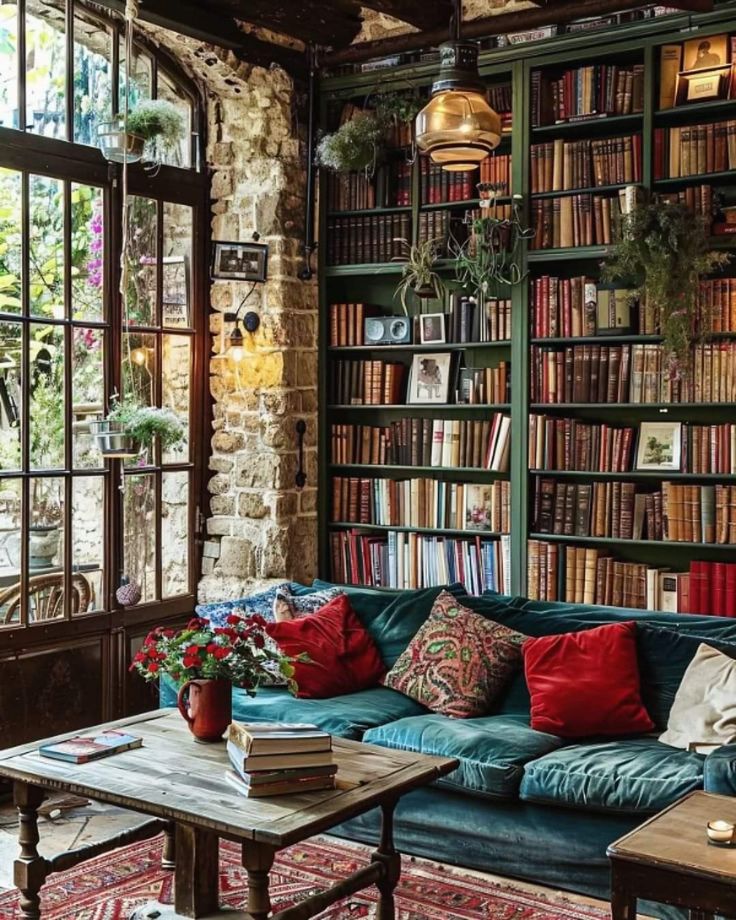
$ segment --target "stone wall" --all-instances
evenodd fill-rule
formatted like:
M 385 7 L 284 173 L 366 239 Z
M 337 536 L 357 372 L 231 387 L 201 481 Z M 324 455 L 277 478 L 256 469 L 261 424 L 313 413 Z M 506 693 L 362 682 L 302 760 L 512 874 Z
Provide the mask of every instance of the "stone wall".
M 211 286 L 210 319 L 212 350 L 209 373 L 213 407 L 211 442 L 197 448 L 210 454 L 210 504 L 199 594 L 202 601 L 237 597 L 265 579 L 309 580 L 316 574 L 317 530 L 317 286 L 298 279 L 305 198 L 305 155 L 296 130 L 295 93 L 291 79 L 281 70 L 250 67 L 225 51 L 145 26 L 148 35 L 166 47 L 205 89 L 208 129 L 207 164 L 211 171 L 212 239 L 249 241 L 256 230 L 269 246 L 268 281 L 251 292 L 250 284 L 218 281 Z M 262 325 L 254 337 L 245 332 L 245 358 L 237 364 L 221 354 L 233 325 L 223 322 L 223 313 L 236 310 L 245 298 L 244 309 L 258 312 Z M 294 484 L 298 463 L 295 423 L 301 418 L 308 424 L 305 440 L 306 487 L 300 492 Z
M 354 38 L 354 43 L 378 40 L 392 36 L 418 31 L 416 29 L 385 14 L 364 8 L 362 12 L 363 23 L 360 33 Z M 533 8 L 538 5 L 528 0 L 464 0 L 463 7 L 463 19 L 469 20 L 527 8 Z

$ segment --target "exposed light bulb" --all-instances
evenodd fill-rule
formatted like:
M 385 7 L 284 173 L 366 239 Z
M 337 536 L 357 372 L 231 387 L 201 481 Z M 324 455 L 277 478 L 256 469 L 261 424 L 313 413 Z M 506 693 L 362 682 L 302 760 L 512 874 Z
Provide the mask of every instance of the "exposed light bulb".
M 131 353 L 130 357 L 132 362 L 139 366 L 143 366 L 146 364 L 147 358 L 146 352 L 144 348 L 135 348 Z
M 244 350 L 243 346 L 231 346 L 228 350 L 227 354 L 234 362 L 238 363 L 242 361 L 244 357 Z

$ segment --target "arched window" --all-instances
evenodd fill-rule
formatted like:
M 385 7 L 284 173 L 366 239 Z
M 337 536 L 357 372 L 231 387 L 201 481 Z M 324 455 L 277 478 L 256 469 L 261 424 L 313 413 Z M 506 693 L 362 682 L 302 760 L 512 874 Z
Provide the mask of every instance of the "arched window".
M 76 0 L 27 0 L 0 3 L 0 648 L 27 647 L 30 642 L 59 643 L 84 634 L 99 642 L 94 660 L 110 661 L 109 635 L 127 621 L 115 593 L 126 578 L 141 590 L 134 618 L 139 634 L 152 622 L 191 611 L 194 601 L 198 560 L 195 551 L 200 483 L 199 456 L 203 396 L 193 368 L 203 366 L 203 252 L 207 202 L 206 176 L 200 171 L 201 117 L 197 91 L 163 52 L 136 38 L 130 90 L 131 105 L 144 98 L 166 98 L 181 111 L 187 130 L 164 164 L 151 171 L 138 164 L 130 167 L 126 298 L 119 295 L 123 208 L 120 165 L 106 163 L 97 146 L 97 127 L 120 109 L 126 79 L 122 21 L 92 13 Z M 158 443 L 131 460 L 107 459 L 90 431 L 90 421 L 104 416 L 115 393 L 129 403 L 171 408 L 187 429 L 181 450 L 162 450 Z M 126 656 L 118 653 L 120 673 Z

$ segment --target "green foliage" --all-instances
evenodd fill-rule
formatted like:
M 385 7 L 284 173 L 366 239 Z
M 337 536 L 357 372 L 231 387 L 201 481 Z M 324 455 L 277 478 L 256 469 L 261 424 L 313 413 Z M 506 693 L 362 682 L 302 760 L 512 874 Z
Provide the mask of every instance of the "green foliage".
M 411 123 L 424 105 L 424 101 L 418 92 L 411 91 L 406 92 L 386 93 L 380 94 L 372 98 L 376 116 L 383 126 L 388 126 L 391 122 L 404 123 Z
M 373 113 L 359 112 L 352 118 L 341 125 L 336 132 L 323 136 L 317 146 L 316 154 L 319 165 L 334 172 L 353 172 L 373 169 L 380 157 L 382 138 L 382 126 Z
M 394 297 L 399 297 L 404 311 L 408 314 L 408 309 L 406 299 L 409 292 L 422 292 L 422 296 L 429 296 L 435 299 L 443 299 L 446 292 L 446 286 L 436 269 L 438 259 L 442 249 L 442 240 L 432 238 L 412 245 L 405 239 L 400 240 L 404 253 L 405 263 L 402 268 L 402 276 L 395 290 Z
M 127 128 L 129 133 L 138 135 L 148 141 L 159 139 L 164 150 L 170 150 L 176 147 L 184 133 L 184 120 L 180 111 L 171 103 L 166 100 L 147 100 L 139 103 L 128 113 Z
M 728 261 L 729 255 L 708 250 L 708 225 L 702 217 L 696 216 L 684 204 L 666 202 L 655 198 L 623 217 L 612 255 L 601 274 L 604 281 L 630 280 L 639 284 L 633 296 L 642 298 L 658 318 L 660 329 L 673 374 L 689 372 L 693 342 L 709 331 L 711 318 L 702 315 L 699 299 L 699 287 L 702 276 Z
M 109 413 L 108 420 L 121 424 L 129 435 L 142 446 L 151 446 L 155 437 L 159 438 L 162 450 L 180 447 L 184 440 L 185 431 L 182 422 L 171 409 L 146 406 L 124 403 L 117 403 Z

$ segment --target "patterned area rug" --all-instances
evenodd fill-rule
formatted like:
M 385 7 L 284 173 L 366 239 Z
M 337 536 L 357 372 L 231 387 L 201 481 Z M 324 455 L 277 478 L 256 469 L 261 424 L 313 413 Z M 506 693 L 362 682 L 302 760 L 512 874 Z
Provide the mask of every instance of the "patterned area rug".
M 397 920 L 598 920 L 608 920 L 608 912 L 578 901 L 535 891 L 532 887 L 501 884 L 480 875 L 405 856 L 402 862 L 402 876 L 396 894 Z M 44 920 L 125 920 L 136 907 L 150 900 L 172 901 L 172 874 L 160 869 L 161 839 L 155 838 L 81 864 L 78 868 L 51 876 L 42 892 L 41 910 Z M 337 840 L 318 838 L 308 843 L 293 846 L 278 855 L 272 874 L 271 896 L 274 909 L 284 908 L 328 886 L 365 864 L 372 849 Z M 244 908 L 247 886 L 246 873 L 239 864 L 239 846 L 222 840 L 220 864 L 221 903 L 237 909 Z M 359 920 L 373 915 L 378 892 L 373 887 L 321 913 L 322 920 Z M 19 916 L 16 892 L 0 894 L 0 920 L 16 920 Z

